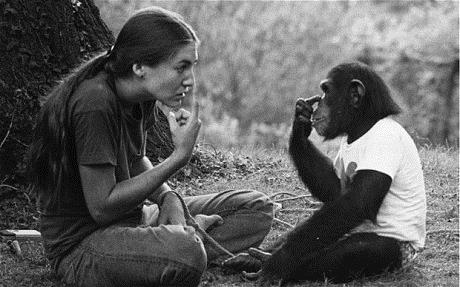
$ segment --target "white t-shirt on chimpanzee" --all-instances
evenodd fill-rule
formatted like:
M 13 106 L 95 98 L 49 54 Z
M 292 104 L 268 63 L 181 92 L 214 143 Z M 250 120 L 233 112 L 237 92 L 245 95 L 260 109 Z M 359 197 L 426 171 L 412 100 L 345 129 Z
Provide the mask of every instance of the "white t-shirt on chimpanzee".
M 337 174 L 341 181 L 342 190 L 346 190 L 354 175 L 359 170 L 375 170 L 390 176 L 392 181 L 389 191 L 385 197 L 378 212 L 375 224 L 368 219 L 350 232 L 352 233 L 365 232 L 373 232 L 379 235 L 389 237 L 408 242 L 417 250 L 424 247 L 426 232 L 426 198 L 423 174 L 420 159 L 414 142 L 402 126 L 392 119 L 388 117 L 379 121 L 365 134 L 351 144 L 347 144 L 346 137 L 342 140 L 338 154 L 334 162 Z

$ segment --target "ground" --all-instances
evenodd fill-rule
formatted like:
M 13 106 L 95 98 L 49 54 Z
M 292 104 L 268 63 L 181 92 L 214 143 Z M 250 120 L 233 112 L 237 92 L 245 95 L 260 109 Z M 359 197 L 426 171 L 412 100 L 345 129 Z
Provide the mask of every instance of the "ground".
M 428 205 L 427 224 L 428 232 L 426 246 L 409 269 L 373 278 L 356 281 L 340 286 L 459 286 L 459 237 L 458 150 L 445 148 L 423 147 L 420 151 L 424 171 Z M 276 217 L 293 225 L 300 217 L 311 215 L 318 206 L 312 197 L 308 197 L 292 200 L 293 195 L 282 194 L 274 195 L 280 192 L 287 192 L 299 196 L 309 194 L 299 180 L 286 152 L 282 149 L 265 150 L 253 149 L 236 152 L 232 151 L 214 151 L 213 157 L 220 159 L 214 168 L 210 168 L 208 173 L 198 178 L 194 176 L 193 170 L 184 172 L 186 179 L 172 182 L 176 189 L 185 195 L 189 195 L 220 191 L 228 189 L 248 188 L 258 190 L 272 196 L 282 204 L 282 208 L 276 213 Z M 24 259 L 19 258 L 13 254 L 5 243 L 0 244 L 0 286 L 54 286 L 54 278 L 44 257 L 41 243 L 21 243 Z M 217 267 L 211 266 L 204 275 L 200 286 L 253 286 L 253 282 L 244 282 L 239 274 L 231 274 Z M 276 222 L 263 244 L 268 244 L 290 227 Z M 311 283 L 293 284 L 293 286 L 336 286 L 327 282 Z M 324 146 L 324 151 L 333 156 L 333 151 Z

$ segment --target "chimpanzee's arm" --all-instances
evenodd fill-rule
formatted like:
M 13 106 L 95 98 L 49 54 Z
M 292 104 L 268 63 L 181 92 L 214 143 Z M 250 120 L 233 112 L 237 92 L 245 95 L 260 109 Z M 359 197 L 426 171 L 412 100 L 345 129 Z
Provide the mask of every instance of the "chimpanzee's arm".
M 340 196 L 340 182 L 336 174 L 331 160 L 320 152 L 311 142 L 308 138 L 311 131 L 311 123 L 296 119 L 294 121 L 289 146 L 289 152 L 300 177 L 303 182 L 309 189 L 313 196 L 324 202 L 335 200 Z
M 335 200 L 327 203 L 317 212 L 310 218 L 299 224 L 290 232 L 284 245 L 274 252 L 268 261 L 265 262 L 262 269 L 262 275 L 266 277 L 270 277 L 274 275 L 283 278 L 289 278 L 297 269 L 301 263 L 306 258 L 312 253 L 326 247 L 339 239 L 366 219 L 375 221 L 376 216 L 383 200 L 389 189 L 392 180 L 388 175 L 372 170 L 360 170 L 354 177 L 350 190 Z

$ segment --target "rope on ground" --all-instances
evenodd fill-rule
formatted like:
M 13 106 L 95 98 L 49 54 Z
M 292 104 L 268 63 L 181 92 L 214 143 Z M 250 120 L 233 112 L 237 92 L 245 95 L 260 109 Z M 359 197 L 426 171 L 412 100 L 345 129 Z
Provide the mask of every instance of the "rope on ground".
M 307 198 L 307 197 L 311 197 L 311 195 L 299 195 L 301 196 L 297 196 L 286 198 L 284 198 L 274 201 L 280 203 L 282 202 L 294 200 L 300 199 L 304 199 L 306 201 L 310 204 L 312 205 L 316 205 L 321 204 L 320 202 L 312 201 L 308 199 Z
M 12 115 L 10 123 L 7 131 L 1 143 L 0 144 L 0 150 L 6 141 L 11 131 L 15 115 L 15 111 L 17 110 L 14 110 Z
M 276 193 L 275 193 L 269 196 L 272 199 L 276 197 L 277 196 L 284 195 L 288 195 L 294 197 L 298 195 L 293 193 L 287 192 L 278 192 Z
M 203 237 L 203 240 L 207 242 L 214 247 L 223 253 L 226 254 L 231 257 L 235 257 L 235 254 L 232 253 L 221 245 L 202 229 L 191 215 L 189 210 L 185 202 L 181 196 L 181 195 L 174 191 L 170 191 L 172 192 L 177 196 L 181 203 L 184 211 L 184 216 L 186 220 L 187 225 L 194 227 L 198 233 L 199 232 Z

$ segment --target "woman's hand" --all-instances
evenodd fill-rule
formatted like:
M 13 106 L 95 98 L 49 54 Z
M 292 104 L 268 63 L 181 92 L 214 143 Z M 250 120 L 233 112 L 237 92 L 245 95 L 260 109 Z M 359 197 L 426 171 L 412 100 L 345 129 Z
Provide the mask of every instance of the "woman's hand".
M 222 217 L 216 214 L 209 215 L 199 214 L 194 217 L 194 219 L 195 221 L 202 230 L 206 231 L 209 227 L 214 226 L 222 225 L 224 221 L 223 221 Z
M 200 128 L 201 124 L 201 120 L 199 118 L 199 104 L 196 100 L 194 95 L 193 97 L 192 106 L 192 113 L 189 112 L 184 109 L 180 109 L 175 113 L 171 111 L 168 114 L 168 120 L 173 141 L 175 148 L 173 155 L 177 155 L 183 164 L 184 164 L 189 160 L 192 154 Z
M 163 201 L 160 207 L 160 212 L 158 222 L 158 224 L 171 225 L 180 225 L 184 226 L 186 225 L 183 207 L 181 202 L 177 196 L 174 192 L 168 192 L 164 197 Z

